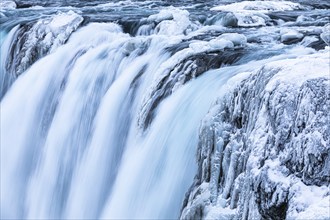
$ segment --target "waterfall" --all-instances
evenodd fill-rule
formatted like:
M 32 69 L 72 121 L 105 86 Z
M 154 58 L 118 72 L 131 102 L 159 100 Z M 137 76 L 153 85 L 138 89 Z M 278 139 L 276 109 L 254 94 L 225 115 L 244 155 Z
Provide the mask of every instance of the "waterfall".
M 319 122 L 314 143 L 320 143 L 321 154 L 316 151 L 314 158 L 301 144 L 301 152 L 292 151 L 291 139 L 297 139 L 293 146 L 299 145 L 300 136 L 290 138 L 297 132 L 305 138 L 314 122 L 306 128 L 304 112 L 312 101 L 304 101 L 304 93 L 312 97 L 315 89 L 315 103 L 327 103 L 324 93 L 326 78 L 325 54 L 328 50 L 328 10 L 308 11 L 312 6 L 284 1 L 244 1 L 231 4 L 212 1 L 206 3 L 161 1 L 117 1 L 105 4 L 102 0 L 87 2 L 76 0 L 69 2 L 45 2 L 22 0 L 17 2 L 5 1 L 0 10 L 0 24 L 4 27 L 0 32 L 0 101 L 1 219 L 154 219 L 242 217 L 268 217 L 280 209 L 281 217 L 297 215 L 312 203 L 299 202 L 303 186 L 311 192 L 313 188 L 302 184 L 312 183 L 315 175 L 317 187 L 327 181 L 328 148 L 321 149 L 328 139 L 316 140 L 330 130 Z M 292 152 L 302 155 L 326 175 L 303 168 L 311 177 L 302 183 L 300 171 L 305 164 L 304 160 L 289 158 Z M 283 184 L 266 176 L 268 168 L 282 179 Z M 299 190 L 290 193 L 293 202 L 287 202 L 290 180 Z M 319 120 L 326 114 L 318 109 L 324 104 L 315 104 Z M 312 195 L 317 198 L 326 190 L 322 188 Z M 292 116 L 302 114 L 296 125 Z M 278 196 L 272 192 L 279 185 Z M 277 151 L 273 151 L 272 143 L 276 143 Z M 292 107 L 298 103 L 305 108 Z M 287 155 L 280 156 L 284 148 Z M 267 183 L 273 187 L 269 192 Z M 314 60 L 307 69 L 309 60 Z M 279 206 L 272 200 L 279 200 Z M 263 156 L 268 152 L 272 157 Z
M 138 121 L 143 102 L 148 98 L 150 87 L 172 64 L 173 67 L 181 60 L 171 56 L 167 49 L 174 42 L 168 42 L 166 37 L 157 36 L 149 37 L 132 37 L 123 33 L 118 25 L 110 23 L 98 24 L 94 23 L 78 30 L 66 44 L 34 64 L 16 80 L 1 102 L 1 153 L 1 190 L 2 218 L 31 218 L 35 219 L 62 218 L 167 218 L 178 217 L 183 198 L 192 181 L 197 169 L 194 159 L 198 138 L 198 131 L 201 118 L 206 114 L 221 85 L 229 78 L 230 73 L 208 72 L 197 79 L 180 86 L 156 108 L 152 122 L 146 130 L 141 130 Z M 180 55 L 181 59 L 190 55 L 189 51 L 185 54 L 181 51 Z

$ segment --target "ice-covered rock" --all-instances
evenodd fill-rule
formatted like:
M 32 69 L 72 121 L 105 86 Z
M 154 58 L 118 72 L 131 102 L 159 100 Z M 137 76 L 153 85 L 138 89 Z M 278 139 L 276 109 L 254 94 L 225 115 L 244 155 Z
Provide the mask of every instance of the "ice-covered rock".
M 321 34 L 320 35 L 321 39 L 328 45 L 330 45 L 330 23 L 326 24 L 328 25 L 325 25 L 323 29 Z
M 243 2 L 238 2 L 226 5 L 222 5 L 211 8 L 211 10 L 232 12 L 238 20 L 237 25 L 243 27 L 248 27 L 265 26 L 267 21 L 271 20 L 266 14 L 270 12 L 282 11 L 286 11 L 302 9 L 302 5 L 288 1 L 241 1 Z
M 300 33 L 297 31 L 293 29 L 282 29 L 280 33 L 281 35 L 281 42 L 286 43 L 290 43 L 299 41 L 305 36 L 301 33 Z
M 15 9 L 17 6 L 15 2 L 14 1 L 4 0 L 0 2 L 0 10 L 5 9 Z
M 19 54 L 17 55 L 8 56 L 13 58 L 12 60 L 8 59 L 6 63 L 6 69 L 11 73 L 18 75 L 24 71 L 32 64 L 41 57 L 53 51 L 61 45 L 62 45 L 67 41 L 73 31 L 74 32 L 79 26 L 83 20 L 82 16 L 72 11 L 65 13 L 59 13 L 50 17 L 42 19 L 31 25 L 31 24 L 22 25 L 16 32 L 14 37 L 15 43 L 12 43 L 10 49 L 9 48 L 11 54 Z
M 229 33 L 227 34 L 223 34 L 209 41 L 194 41 L 190 43 L 188 48 L 181 50 L 170 57 L 167 61 L 162 64 L 155 75 L 160 77 L 156 78 L 150 88 L 150 91 L 145 96 L 138 122 L 140 128 L 145 129 L 147 128 L 153 119 L 156 108 L 162 100 L 166 98 L 183 85 L 193 79 L 198 77 L 202 74 L 211 69 L 217 69 L 224 65 L 232 64 L 236 61 L 243 55 L 243 51 L 239 49 L 246 44 L 246 38 L 243 34 Z
M 233 11 L 233 12 L 240 11 L 258 11 L 264 13 L 266 13 L 270 11 L 286 11 L 293 10 L 302 9 L 302 6 L 300 4 L 291 2 L 289 1 L 241 1 L 243 2 L 238 2 L 226 5 L 217 6 L 212 8 L 212 10 Z
M 151 15 L 148 18 L 141 21 L 143 23 L 137 32 L 137 35 L 148 35 L 153 34 L 173 36 L 174 35 L 180 35 L 187 34 L 196 29 L 197 29 L 198 25 L 190 20 L 189 16 L 189 12 L 186 10 L 179 9 L 171 6 L 162 10 L 157 14 Z
M 200 131 L 197 158 L 199 168 L 193 184 L 189 191 L 183 204 L 181 219 L 206 219 L 212 216 L 216 218 L 222 218 L 223 213 L 227 213 L 225 219 L 303 219 L 328 218 L 330 214 L 330 192 L 329 188 L 330 180 L 330 117 L 328 109 L 330 102 L 329 84 L 330 82 L 328 60 L 329 49 L 314 54 L 301 56 L 297 58 L 270 62 L 254 72 L 243 73 L 233 78 L 228 84 L 227 94 L 219 98 L 203 121 Z
M 238 24 L 238 20 L 235 15 L 234 13 L 230 12 L 221 12 L 216 15 L 211 17 L 212 18 L 208 18 L 205 22 L 206 25 L 220 25 L 226 27 L 236 27 Z

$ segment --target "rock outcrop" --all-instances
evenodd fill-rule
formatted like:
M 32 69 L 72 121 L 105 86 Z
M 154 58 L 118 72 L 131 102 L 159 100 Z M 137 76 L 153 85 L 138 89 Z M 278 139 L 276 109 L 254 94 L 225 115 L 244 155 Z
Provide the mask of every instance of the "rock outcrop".
M 275 61 L 267 64 L 257 71 L 230 88 L 228 93 L 219 98 L 204 120 L 201 127 L 197 155 L 197 159 L 199 168 L 193 184 L 186 196 L 180 219 L 312 219 L 329 218 L 330 194 L 329 186 L 330 180 L 330 96 L 329 89 L 330 81 L 328 61 L 328 49 L 317 54 L 302 56 L 296 59 Z

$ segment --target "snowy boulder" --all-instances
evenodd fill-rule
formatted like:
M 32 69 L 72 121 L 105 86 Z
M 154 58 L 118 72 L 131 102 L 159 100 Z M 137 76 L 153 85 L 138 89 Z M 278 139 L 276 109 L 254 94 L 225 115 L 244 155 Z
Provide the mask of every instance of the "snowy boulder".
M 1 11 L 3 9 L 15 9 L 17 6 L 15 2 L 13 1 L 8 1 L 4 0 L 0 2 L 0 7 Z
M 288 1 L 241 1 L 243 2 L 238 2 L 226 5 L 222 5 L 211 8 L 211 10 L 220 11 L 232 12 L 238 20 L 237 25 L 241 27 L 252 27 L 265 26 L 267 21 L 271 19 L 266 15 L 270 12 L 283 11 L 288 11 L 293 10 L 302 9 L 302 5 Z
M 219 49 L 232 48 L 234 47 L 234 43 L 231 41 L 227 39 L 224 39 L 219 37 L 215 39 L 212 39 L 209 43 L 210 47 L 214 49 Z
M 197 155 L 198 170 L 195 180 L 186 197 L 181 214 L 181 219 L 205 219 L 209 216 L 219 216 L 223 213 L 233 213 L 227 217 L 238 219 L 314 219 L 318 215 L 327 218 L 330 214 L 330 191 L 328 187 L 330 183 L 330 116 L 327 108 L 330 104 L 329 83 L 328 50 L 324 50 L 314 54 L 301 56 L 297 58 L 270 62 L 253 72 L 243 74 L 241 78 L 237 75 L 236 81 L 229 81 L 227 93 L 219 98 L 203 121 L 200 131 Z
M 207 25 L 218 25 L 226 27 L 237 27 L 238 23 L 238 19 L 237 18 L 234 14 L 235 13 L 229 12 L 221 12 L 216 15 L 206 20 L 205 23 Z
M 52 16 L 40 20 L 33 24 L 28 24 L 20 26 L 16 32 L 15 37 L 17 38 L 17 42 L 11 45 L 10 52 L 13 53 L 20 51 L 18 56 L 10 56 L 16 59 L 14 60 L 7 60 L 7 70 L 17 75 L 21 74 L 23 72 L 32 64 L 37 60 L 45 55 L 52 52 L 61 45 L 65 43 L 74 31 L 79 27 L 83 20 L 83 17 L 72 11 L 65 13 L 59 13 Z
M 181 35 L 186 34 L 196 29 L 198 27 L 194 23 L 190 21 L 189 14 L 189 12 L 185 10 L 178 9 L 174 7 L 170 7 L 160 11 L 158 14 L 149 16 L 147 20 L 148 23 L 152 22 L 157 24 L 154 29 L 154 33 L 160 35 Z
M 323 29 L 321 34 L 320 35 L 321 38 L 326 44 L 330 46 L 330 23 L 326 24 L 328 25 L 325 25 Z
M 302 9 L 302 7 L 300 4 L 291 2 L 289 1 L 241 1 L 243 2 L 238 2 L 226 5 L 217 6 L 212 8 L 211 10 L 233 11 L 258 11 L 264 13 L 266 13 L 272 11 L 286 11 Z
M 280 35 L 281 33 L 281 42 L 287 44 L 295 43 L 300 41 L 304 36 L 304 35 L 295 30 L 291 29 L 290 30 L 284 29 L 285 30 L 281 30 Z
M 225 33 L 223 34 L 217 38 L 222 39 L 223 39 L 231 41 L 234 45 L 235 46 L 242 46 L 246 44 L 247 42 L 247 37 L 246 39 L 245 35 L 236 33 Z

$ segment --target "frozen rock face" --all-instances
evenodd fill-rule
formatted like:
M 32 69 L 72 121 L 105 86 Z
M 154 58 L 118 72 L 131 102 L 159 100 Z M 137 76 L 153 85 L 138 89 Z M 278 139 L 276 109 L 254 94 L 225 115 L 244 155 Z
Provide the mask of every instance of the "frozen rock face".
M 83 17 L 72 11 L 65 13 L 60 13 L 48 18 L 42 19 L 33 24 L 21 25 L 19 29 L 15 32 L 14 40 L 9 49 L 11 54 L 6 62 L 6 68 L 9 73 L 19 75 L 32 65 L 35 61 L 53 51 L 68 40 L 72 32 L 76 30 L 83 21 Z
M 328 110 L 330 105 L 329 85 L 330 81 L 327 63 L 329 49 L 313 55 L 306 55 L 295 59 L 270 62 L 254 73 L 242 73 L 249 76 L 243 80 L 228 88 L 228 93 L 217 100 L 202 124 L 200 131 L 197 159 L 199 168 L 193 184 L 186 195 L 180 219 L 324 219 L 329 217 L 330 195 L 329 187 L 330 179 L 330 115 Z

